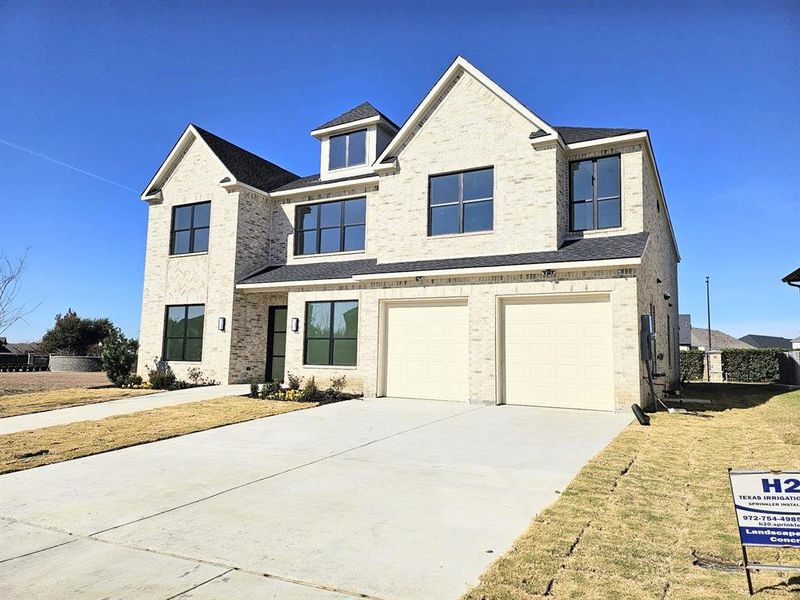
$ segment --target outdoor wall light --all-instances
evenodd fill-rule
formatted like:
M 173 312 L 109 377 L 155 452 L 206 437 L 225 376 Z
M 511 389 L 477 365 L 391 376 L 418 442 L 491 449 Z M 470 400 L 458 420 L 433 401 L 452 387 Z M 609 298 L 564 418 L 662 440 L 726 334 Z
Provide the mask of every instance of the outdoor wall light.
M 291 331 L 295 333 L 299 332 L 299 318 L 295 317 L 294 316 L 291 320 Z
M 225 317 L 219 317 L 218 320 L 218 330 L 221 331 L 225 331 L 226 319 Z

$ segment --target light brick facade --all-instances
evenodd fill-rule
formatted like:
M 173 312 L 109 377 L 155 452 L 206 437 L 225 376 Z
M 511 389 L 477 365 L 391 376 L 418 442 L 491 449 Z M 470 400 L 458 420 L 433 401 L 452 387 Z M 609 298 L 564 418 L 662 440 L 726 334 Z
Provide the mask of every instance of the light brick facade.
M 398 144 L 395 170 L 382 169 L 379 180 L 276 195 L 243 186 L 227 189 L 219 183 L 231 175 L 201 140 L 194 141 L 161 186 L 161 200 L 150 205 L 141 334 L 140 373 L 162 352 L 165 305 L 202 302 L 206 307 L 202 362 L 172 364 L 180 378 L 189 366 L 199 366 L 206 375 L 228 383 L 265 379 L 269 306 L 287 305 L 288 319 L 299 320 L 299 331 L 286 333 L 286 370 L 327 386 L 331 376 L 346 375 L 351 388 L 370 396 L 382 394 L 383 310 L 390 302 L 450 298 L 467 299 L 469 318 L 469 401 L 477 403 L 501 402 L 502 355 L 499 345 L 503 299 L 511 297 L 573 296 L 577 294 L 606 294 L 611 305 L 615 407 L 620 410 L 648 400 L 648 389 L 639 352 L 639 317 L 655 305 L 657 341 L 656 371 L 665 372 L 667 387 L 678 382 L 677 337 L 677 252 L 646 137 L 575 147 L 552 140 L 534 143 L 528 134 L 544 133 L 466 69 L 455 75 Z M 321 283 L 238 289 L 235 284 L 265 265 L 294 265 L 371 258 L 381 263 L 554 251 L 571 239 L 625 235 L 644 231 L 650 235 L 640 263 L 599 264 L 558 269 L 550 276 L 534 265 L 526 273 L 457 274 L 335 284 Z M 488 232 L 428 237 L 428 176 L 488 166 L 494 167 L 493 228 Z M 366 236 L 364 252 L 308 256 L 294 256 L 295 206 L 308 201 L 366 196 Z M 569 231 L 569 161 L 611 154 L 621 155 L 621 227 L 577 234 Z M 359 301 L 357 366 L 351 367 L 304 366 L 304 316 L 307 301 L 355 300 Z M 208 254 L 169 257 L 172 206 L 211 200 L 211 228 Z M 217 330 L 219 316 L 227 319 L 226 331 Z

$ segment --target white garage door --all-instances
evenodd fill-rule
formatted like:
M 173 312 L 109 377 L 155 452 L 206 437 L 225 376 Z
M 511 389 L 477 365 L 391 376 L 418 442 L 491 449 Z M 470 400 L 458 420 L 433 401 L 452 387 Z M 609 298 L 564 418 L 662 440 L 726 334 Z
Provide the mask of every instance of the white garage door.
M 468 401 L 468 309 L 466 304 L 423 303 L 389 305 L 386 310 L 385 392 L 387 396 L 411 398 L 464 401 Z
M 507 404 L 518 404 L 602 410 L 614 410 L 613 379 L 613 355 L 610 302 L 607 297 L 585 298 L 562 298 L 520 302 L 512 301 L 504 305 L 505 400 Z

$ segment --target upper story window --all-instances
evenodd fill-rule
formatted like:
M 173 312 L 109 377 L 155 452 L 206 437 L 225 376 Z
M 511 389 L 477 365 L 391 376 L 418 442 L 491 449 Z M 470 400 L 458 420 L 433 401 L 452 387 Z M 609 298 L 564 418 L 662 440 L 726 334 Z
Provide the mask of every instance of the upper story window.
M 571 162 L 570 167 L 570 231 L 579 231 L 621 227 L 620 156 L 616 155 L 607 157 Z
M 429 176 L 429 236 L 483 231 L 489 231 L 493 229 L 493 167 L 443 175 Z
M 366 197 L 356 198 L 316 204 L 301 205 L 296 208 L 295 225 L 296 255 L 311 255 L 315 254 L 365 250 L 365 221 Z
M 177 206 L 173 208 L 172 217 L 170 255 L 176 255 L 201 252 L 207 252 L 208 248 L 210 216 L 210 202 L 204 202 L 195 204 Z
M 329 168 L 330 170 L 365 164 L 366 162 L 366 144 L 367 130 L 365 129 L 335 136 L 332 136 L 329 140 L 330 151 L 329 152 Z
M 194 305 L 174 305 L 166 307 L 164 340 L 162 354 L 165 361 L 200 361 L 202 356 L 202 350 L 204 319 L 204 304 Z

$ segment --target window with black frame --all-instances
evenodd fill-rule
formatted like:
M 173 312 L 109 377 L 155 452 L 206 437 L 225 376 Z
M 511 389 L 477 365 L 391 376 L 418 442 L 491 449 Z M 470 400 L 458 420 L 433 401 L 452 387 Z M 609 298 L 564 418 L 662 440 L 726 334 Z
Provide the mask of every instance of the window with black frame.
M 358 165 L 366 164 L 366 142 L 367 130 L 360 130 L 340 135 L 332 136 L 329 140 L 329 169 L 333 170 Z
M 353 366 L 357 364 L 358 304 L 356 300 L 340 301 L 310 302 L 306 303 L 306 315 L 304 349 L 304 364 L 311 365 Z
M 310 255 L 336 252 L 363 251 L 365 247 L 365 238 L 366 198 L 362 197 L 323 203 L 302 205 L 296 208 L 295 225 L 295 255 Z
M 165 328 L 163 350 L 162 355 L 164 360 L 171 361 L 200 361 L 202 356 L 202 349 L 204 318 L 204 305 L 200 304 L 192 305 L 175 305 L 167 306 L 165 312 Z
M 493 167 L 429 177 L 429 236 L 465 233 L 493 230 Z
M 203 252 L 208 252 L 210 216 L 210 202 L 205 202 L 178 206 L 173 207 L 171 234 L 170 255 L 176 255 Z
M 621 195 L 620 172 L 620 155 L 570 162 L 570 231 L 580 231 L 621 227 Z

